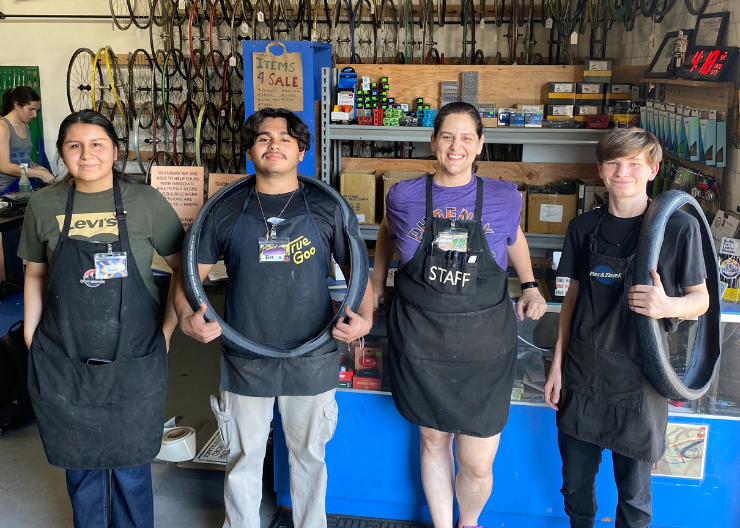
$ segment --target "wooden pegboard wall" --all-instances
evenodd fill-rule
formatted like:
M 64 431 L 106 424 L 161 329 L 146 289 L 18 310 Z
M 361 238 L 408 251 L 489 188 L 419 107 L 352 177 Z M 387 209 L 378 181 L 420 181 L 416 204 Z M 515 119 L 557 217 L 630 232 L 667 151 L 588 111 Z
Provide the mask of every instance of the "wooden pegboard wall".
M 665 102 L 679 104 L 691 107 L 721 111 L 725 111 L 732 110 L 734 106 L 734 89 L 723 85 L 688 86 L 680 85 L 667 84 L 666 89 Z

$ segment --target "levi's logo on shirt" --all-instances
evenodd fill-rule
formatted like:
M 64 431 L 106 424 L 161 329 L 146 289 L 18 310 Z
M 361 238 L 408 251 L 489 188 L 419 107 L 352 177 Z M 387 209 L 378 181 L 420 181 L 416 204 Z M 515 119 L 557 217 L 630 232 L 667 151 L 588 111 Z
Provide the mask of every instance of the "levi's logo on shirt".
M 71 236 L 79 236 L 89 238 L 102 234 L 107 234 L 118 235 L 118 224 L 114 211 L 109 212 L 95 213 L 80 213 L 72 215 L 69 234 Z M 61 214 L 56 216 L 60 231 L 63 230 L 65 215 Z

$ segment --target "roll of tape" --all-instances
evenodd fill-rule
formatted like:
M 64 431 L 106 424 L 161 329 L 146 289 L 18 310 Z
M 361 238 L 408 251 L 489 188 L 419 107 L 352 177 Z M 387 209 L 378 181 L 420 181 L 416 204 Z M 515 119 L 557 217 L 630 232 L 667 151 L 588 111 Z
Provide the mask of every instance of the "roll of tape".
M 156 458 L 163 461 L 176 462 L 180 462 L 193 459 L 196 454 L 196 434 L 194 429 L 189 427 L 176 427 L 174 417 L 165 424 L 160 450 Z

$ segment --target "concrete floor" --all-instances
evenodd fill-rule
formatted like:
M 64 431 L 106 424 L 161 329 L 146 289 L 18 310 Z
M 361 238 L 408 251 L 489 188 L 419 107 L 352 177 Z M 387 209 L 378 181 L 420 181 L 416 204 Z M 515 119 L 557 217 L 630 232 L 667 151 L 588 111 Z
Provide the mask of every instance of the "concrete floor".
M 72 513 L 66 488 L 64 471 L 49 465 L 45 456 L 36 423 L 32 421 L 28 425 L 0 436 L 0 528 L 56 527 L 73 528 Z M 221 528 L 224 518 L 223 486 L 224 473 L 220 471 L 178 468 L 174 465 L 154 463 L 152 467 L 154 494 L 155 523 L 158 528 Z M 220 346 L 218 341 L 204 346 L 176 331 L 172 340 L 169 359 L 170 379 L 166 416 L 182 416 L 190 420 L 214 420 L 209 404 L 208 395 L 217 393 L 219 381 Z M 271 481 L 272 460 L 267 460 L 265 466 L 265 483 L 260 513 L 263 528 L 267 528 L 278 513 Z

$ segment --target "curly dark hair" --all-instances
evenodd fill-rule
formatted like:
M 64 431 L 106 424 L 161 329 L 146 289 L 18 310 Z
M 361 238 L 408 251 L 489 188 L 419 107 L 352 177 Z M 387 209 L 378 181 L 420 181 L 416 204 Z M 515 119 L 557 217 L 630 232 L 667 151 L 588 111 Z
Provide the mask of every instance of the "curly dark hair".
M 241 144 L 243 148 L 248 149 L 254 145 L 259 131 L 259 127 L 266 118 L 282 118 L 286 120 L 288 134 L 296 140 L 301 151 L 306 151 L 310 149 L 311 141 L 311 134 L 306 124 L 294 112 L 281 108 L 276 109 L 267 107 L 260 110 L 250 115 L 241 131 Z

